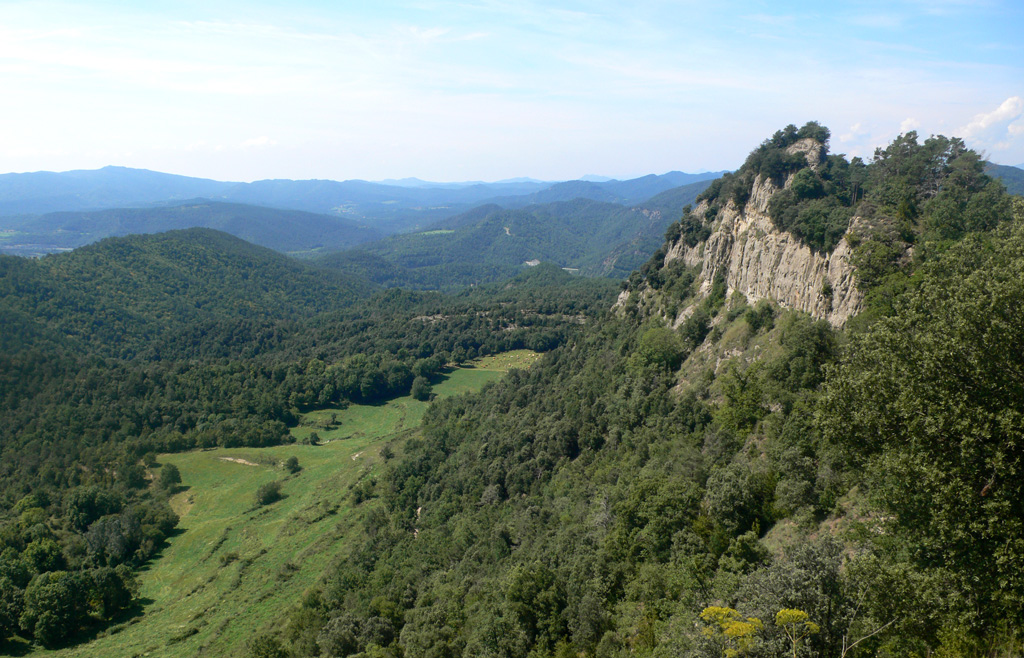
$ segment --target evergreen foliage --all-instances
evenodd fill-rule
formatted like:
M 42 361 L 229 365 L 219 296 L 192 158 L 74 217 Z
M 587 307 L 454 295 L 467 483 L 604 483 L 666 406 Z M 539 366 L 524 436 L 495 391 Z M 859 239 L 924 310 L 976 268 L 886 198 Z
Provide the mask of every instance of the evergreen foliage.
M 829 250 L 853 213 L 865 220 L 847 235 L 871 298 L 871 317 L 846 333 L 801 314 L 728 296 L 723 271 L 698 292 L 697 274 L 669 254 L 678 241 L 698 245 L 713 218 L 688 212 L 629 283 L 620 313 L 608 315 L 617 287 L 541 265 L 509 280 L 448 295 L 392 290 L 381 292 L 207 232 L 118 240 L 36 262 L 0 259 L 5 348 L 0 362 L 0 640 L 19 633 L 46 647 L 74 641 L 88 628 L 102 626 L 132 605 L 139 591 L 131 571 L 149 560 L 177 525 L 166 496 L 180 480 L 167 465 L 150 487 L 156 453 L 212 446 L 263 446 L 290 440 L 287 429 L 303 411 L 412 393 L 425 398 L 448 363 L 522 346 L 546 352 L 540 361 L 473 394 L 433 402 L 420 429 L 386 447 L 373 480 L 352 489 L 360 517 L 345 555 L 283 615 L 279 628 L 253 638 L 250 655 L 597 657 L 758 655 L 979 655 L 1020 650 L 1015 630 L 1024 627 L 1023 445 L 1024 353 L 1024 205 L 1015 205 L 957 139 L 903 136 L 865 165 L 829 155 L 812 163 L 790 146 L 827 143 L 828 131 L 814 123 L 782 130 L 753 152 L 742 170 L 711 187 L 704 199 L 711 210 L 742 201 L 757 177 L 790 185 L 771 214 L 815 249 Z M 271 481 L 256 492 L 255 506 L 272 504 L 283 486 Z M 655 294 L 631 293 L 644 279 Z
M 944 607 L 964 626 L 991 632 L 1000 620 L 1019 627 L 1024 623 L 1024 553 L 1020 550 L 1024 529 L 1024 492 L 1020 464 L 1024 461 L 1021 408 L 1024 326 L 1017 310 L 1024 302 L 1024 228 L 1016 223 L 991 234 L 970 236 L 924 271 L 918 283 L 896 302 L 894 314 L 855 338 L 830 381 L 823 404 L 823 426 L 827 439 L 845 449 L 863 468 L 877 505 L 891 516 L 893 552 L 901 545 L 911 565 L 945 575 L 950 592 Z M 970 591 L 969 602 L 952 593 Z
M 502 284 L 449 296 L 391 291 L 367 299 L 368 287 L 337 274 L 305 266 L 216 232 L 197 230 L 108 240 L 77 251 L 33 261 L 0 257 L 0 312 L 17 320 L 4 326 L 0 370 L 0 407 L 5 421 L 0 434 L 0 578 L 9 584 L 0 603 L 0 641 L 17 632 L 46 645 L 72 640 L 81 629 L 105 623 L 132 602 L 131 571 L 152 558 L 178 522 L 167 501 L 182 479 L 171 463 L 156 470 L 155 453 L 214 446 L 265 446 L 291 440 L 287 428 L 303 411 L 350 401 L 373 402 L 409 392 L 416 378 L 440 376 L 449 360 L 522 348 L 552 349 L 611 304 L 615 284 L 572 277 L 558 269 L 540 268 Z M 61 591 L 77 588 L 78 603 L 63 607 Z

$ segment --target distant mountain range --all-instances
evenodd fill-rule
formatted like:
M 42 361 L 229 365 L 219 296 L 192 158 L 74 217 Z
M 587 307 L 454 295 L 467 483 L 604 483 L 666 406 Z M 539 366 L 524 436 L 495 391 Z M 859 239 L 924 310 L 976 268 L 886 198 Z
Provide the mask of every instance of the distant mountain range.
M 495 182 L 436 183 L 417 179 L 403 179 L 378 183 L 359 180 L 263 180 L 250 183 L 227 182 L 181 176 L 145 170 L 111 166 L 100 169 L 63 172 L 12 173 L 0 175 L 0 217 L 43 214 L 53 212 L 174 205 L 196 198 L 330 214 L 372 220 L 383 228 L 396 222 L 403 226 L 391 226 L 394 231 L 412 227 L 408 215 L 416 216 L 423 225 L 438 218 L 436 211 L 461 210 L 500 198 L 523 197 L 551 188 L 570 184 L 521 178 Z M 648 176 L 630 181 L 587 181 L 589 194 L 624 200 L 636 200 L 637 190 L 648 197 L 675 186 L 718 177 L 722 173 L 690 174 L 671 172 L 661 176 Z M 525 203 L 564 200 L 562 192 L 558 198 L 543 198 Z
M 177 206 L 51 213 L 19 219 L 14 225 L 17 230 L 0 233 L 0 253 L 33 256 L 76 248 L 108 237 L 155 233 L 190 228 L 210 228 L 225 232 L 251 243 L 285 253 L 301 256 L 323 251 L 336 251 L 383 238 L 385 233 L 341 217 L 306 212 L 232 203 L 213 202 L 200 199 Z
M 96 170 L 79 170 L 56 173 L 52 172 L 14 173 L 0 175 L 0 217 L 16 215 L 34 215 L 58 211 L 80 211 L 168 204 L 201 197 L 212 198 L 223 194 L 237 184 L 122 167 L 109 166 Z
M 697 174 L 674 172 L 622 181 L 590 176 L 585 180 L 552 183 L 527 178 L 493 182 L 438 183 L 411 178 L 391 181 L 268 180 L 249 183 L 223 182 L 120 167 L 107 167 L 98 170 L 0 175 L 0 253 L 35 255 L 72 249 L 107 237 L 197 227 L 221 230 L 251 243 L 298 256 L 322 255 L 360 247 L 362 251 L 327 260 L 332 267 L 364 275 L 377 283 L 439 287 L 443 281 L 470 283 L 492 279 L 498 269 L 507 274 L 526 260 L 547 260 L 591 274 L 622 276 L 641 264 L 660 242 L 665 228 L 722 171 Z M 1001 179 L 1011 193 L 1024 194 L 1024 169 L 988 164 L 987 172 Z M 462 262 L 464 271 L 453 277 L 449 265 Z
M 495 182 L 436 183 L 407 178 L 389 184 L 360 181 L 298 180 L 267 180 L 250 183 L 223 182 L 120 167 L 107 167 L 98 170 L 0 175 L 0 253 L 32 255 L 70 249 L 105 237 L 195 227 L 217 228 L 256 244 L 291 253 L 338 251 L 391 234 L 420 229 L 488 203 L 513 209 L 581 198 L 627 205 L 637 203 L 680 185 L 717 178 L 719 173 L 691 174 L 677 172 L 625 181 L 579 181 L 556 183 L 521 178 Z
M 576 196 L 571 199 L 512 207 L 487 204 L 439 222 L 423 231 L 399 234 L 347 251 L 322 256 L 316 260 L 323 266 L 361 277 L 385 286 L 440 289 L 487 283 L 512 276 L 528 263 L 549 262 L 585 275 L 623 277 L 641 265 L 662 244 L 667 226 L 679 219 L 685 206 L 711 184 L 706 180 L 669 189 L 637 205 L 630 206 Z

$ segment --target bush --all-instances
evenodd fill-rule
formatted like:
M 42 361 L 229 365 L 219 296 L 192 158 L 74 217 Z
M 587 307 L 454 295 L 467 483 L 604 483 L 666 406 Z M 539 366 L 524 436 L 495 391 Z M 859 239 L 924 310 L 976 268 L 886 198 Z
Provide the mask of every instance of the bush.
M 277 638 L 268 634 L 261 634 L 253 639 L 248 646 L 248 655 L 252 658 L 287 658 L 288 653 Z
M 756 333 L 763 328 L 771 329 L 774 324 L 775 311 L 770 301 L 766 299 L 762 299 L 756 304 L 754 308 L 746 310 L 744 317 L 752 332 Z
M 286 471 L 291 474 L 295 474 L 302 470 L 297 458 L 298 457 L 292 456 L 285 461 L 283 466 Z
M 162 489 L 169 490 L 173 489 L 182 482 L 179 469 L 174 464 L 165 464 L 161 470 L 159 481 L 159 485 Z
M 411 394 L 414 399 L 422 401 L 427 401 L 430 399 L 432 392 L 432 387 L 428 379 L 422 376 L 417 376 L 413 382 L 411 389 Z
M 282 497 L 281 492 L 281 483 L 275 481 L 260 486 L 256 492 L 256 506 L 259 507 L 267 505 L 277 501 Z
M 667 327 L 655 327 L 647 330 L 641 335 L 635 355 L 641 366 L 653 366 L 671 371 L 677 370 L 685 355 L 685 346 L 677 333 Z

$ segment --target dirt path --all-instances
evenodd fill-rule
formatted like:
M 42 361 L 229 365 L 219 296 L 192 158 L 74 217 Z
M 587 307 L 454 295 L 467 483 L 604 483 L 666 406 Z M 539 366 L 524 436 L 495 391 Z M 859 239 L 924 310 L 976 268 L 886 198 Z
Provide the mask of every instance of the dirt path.
M 219 459 L 223 461 L 227 461 L 241 464 L 249 466 L 258 466 L 258 464 L 241 458 L 227 457 L 220 457 Z

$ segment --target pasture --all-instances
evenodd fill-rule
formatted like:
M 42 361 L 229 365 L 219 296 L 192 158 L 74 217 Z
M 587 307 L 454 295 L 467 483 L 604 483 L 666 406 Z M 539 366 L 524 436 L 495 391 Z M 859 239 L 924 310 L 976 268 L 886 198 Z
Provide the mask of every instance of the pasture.
M 331 560 L 344 559 L 350 533 L 359 532 L 358 521 L 364 510 L 379 503 L 372 499 L 358 504 L 352 490 L 378 474 L 383 466 L 380 450 L 387 442 L 399 442 L 417 429 L 428 404 L 407 396 L 378 405 L 319 410 L 305 415 L 293 434 L 299 442 L 317 430 L 322 445 L 293 444 L 266 448 L 216 449 L 159 456 L 160 464 L 176 464 L 182 476 L 181 490 L 172 497 L 172 505 L 181 518 L 177 533 L 158 557 L 140 573 L 142 613 L 123 621 L 89 642 L 54 651 L 34 649 L 30 655 L 77 656 L 242 656 L 248 641 L 259 632 L 275 627 L 284 614 L 315 584 Z M 513 367 L 526 368 L 540 355 L 523 350 L 483 358 L 448 373 L 432 389 L 438 398 L 475 391 Z M 279 480 L 284 498 L 261 508 L 255 505 L 255 491 L 263 484 Z M 285 459 L 296 457 L 302 470 L 290 475 L 282 466 Z M 331 420 L 330 429 L 316 429 Z

